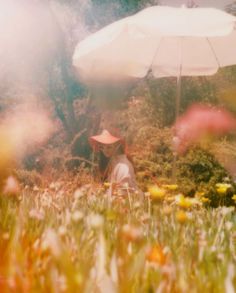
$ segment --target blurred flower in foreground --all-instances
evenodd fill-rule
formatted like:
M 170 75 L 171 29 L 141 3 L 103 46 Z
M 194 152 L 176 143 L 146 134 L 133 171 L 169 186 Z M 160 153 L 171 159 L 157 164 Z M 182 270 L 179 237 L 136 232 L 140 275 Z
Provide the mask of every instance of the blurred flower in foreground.
M 62 237 L 66 236 L 67 232 L 67 228 L 66 227 L 62 225 L 62 227 L 61 225 L 58 229 L 58 235 L 60 235 Z
M 29 217 L 33 219 L 36 219 L 40 221 L 44 219 L 45 215 L 45 214 L 44 210 L 40 209 L 40 210 L 35 209 L 31 209 L 29 212 Z
M 105 188 L 109 188 L 111 186 L 110 182 L 104 182 L 103 185 Z
M 19 184 L 16 179 L 12 176 L 9 176 L 6 180 L 3 191 L 3 193 L 11 196 L 14 196 L 18 194 L 20 190 Z
M 162 248 L 159 244 L 155 244 L 157 245 L 152 246 L 148 251 L 146 255 L 146 258 L 149 262 L 160 265 L 162 266 L 166 264 L 168 259 L 168 254 L 164 252 L 163 246 Z
M 73 196 L 74 196 L 74 199 L 78 200 L 79 199 L 85 195 L 81 189 L 79 188 L 77 189 L 76 189 Z
M 153 185 L 148 188 L 148 191 L 152 200 L 157 201 L 164 199 L 166 192 L 166 190 L 157 186 L 158 185 Z
M 122 232 L 122 236 L 128 241 L 135 242 L 141 240 L 143 236 L 143 233 L 141 229 L 137 227 L 127 224 L 123 226 L 121 232 Z
M 189 219 L 187 214 L 185 213 L 187 212 L 181 211 L 177 211 L 176 214 L 176 219 L 179 223 L 183 224 L 184 223 Z
M 61 244 L 59 238 L 57 234 L 53 229 L 49 228 L 44 232 L 42 242 L 42 244 L 41 246 L 43 251 L 48 251 L 54 256 L 57 258 L 58 256 L 59 258 L 62 252 L 61 248 Z
M 82 220 L 83 220 L 84 216 L 85 215 L 81 212 L 77 210 L 73 212 L 72 216 L 72 220 L 77 223 L 78 222 Z
M 175 137 L 175 141 L 179 141 L 174 146 L 176 152 L 180 153 L 184 153 L 191 144 L 198 142 L 207 135 L 220 135 L 236 130 L 236 120 L 232 114 L 225 109 L 221 108 L 212 107 L 205 105 L 194 104 L 189 108 L 185 114 L 180 117 L 174 126 Z
M 97 229 L 102 228 L 104 223 L 104 219 L 102 215 L 92 213 L 88 216 L 87 217 L 87 224 L 89 228 Z
M 197 198 L 195 198 L 185 197 L 184 195 L 180 194 L 175 197 L 175 201 L 179 207 L 181 207 L 187 209 L 195 205 L 201 204 L 200 203 Z

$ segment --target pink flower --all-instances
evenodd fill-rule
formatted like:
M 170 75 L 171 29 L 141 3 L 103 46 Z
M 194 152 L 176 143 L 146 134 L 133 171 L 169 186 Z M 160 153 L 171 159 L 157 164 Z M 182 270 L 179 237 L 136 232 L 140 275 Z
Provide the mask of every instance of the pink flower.
M 190 145 L 200 141 L 204 136 L 209 135 L 221 135 L 227 133 L 236 129 L 236 119 L 231 113 L 224 109 L 219 107 L 211 107 L 206 105 L 194 104 L 187 111 L 187 112 L 178 119 L 174 126 L 174 131 L 175 135 L 174 142 L 174 148 L 177 153 L 184 153 Z

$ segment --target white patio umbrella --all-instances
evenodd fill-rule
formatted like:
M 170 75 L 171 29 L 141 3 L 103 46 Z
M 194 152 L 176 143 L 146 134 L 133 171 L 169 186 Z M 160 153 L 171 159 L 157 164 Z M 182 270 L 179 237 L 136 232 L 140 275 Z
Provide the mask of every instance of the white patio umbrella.
M 93 83 L 102 82 L 109 82 L 119 80 L 128 80 L 134 78 L 144 78 L 150 70 L 153 76 L 157 78 L 174 76 L 177 77 L 177 113 L 178 113 L 181 83 L 181 76 L 194 76 L 211 75 L 217 72 L 220 67 L 236 64 L 236 17 L 217 9 L 211 8 L 177 8 L 161 6 L 154 6 L 145 9 L 134 15 L 115 22 L 88 37 L 82 41 L 76 46 L 73 57 L 73 63 L 81 79 L 87 82 Z

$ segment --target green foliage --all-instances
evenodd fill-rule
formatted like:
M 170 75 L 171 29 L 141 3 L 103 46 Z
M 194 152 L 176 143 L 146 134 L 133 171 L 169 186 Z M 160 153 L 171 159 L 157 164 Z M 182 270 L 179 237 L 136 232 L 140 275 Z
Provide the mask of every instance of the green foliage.
M 223 167 L 216 159 L 214 155 L 208 150 L 196 147 L 189 150 L 185 156 L 180 157 L 177 163 L 177 179 L 183 193 L 189 196 L 193 196 L 197 193 L 204 193 L 204 197 L 209 198 L 211 202 L 210 204 L 215 207 L 222 204 L 228 205 L 232 205 L 233 203 L 232 197 L 235 191 L 235 185 L 231 177 L 230 178 L 228 173 Z M 226 180 L 232 187 L 223 195 L 219 195 L 217 192 L 216 184 L 223 182 Z
M 129 0 L 91 0 L 91 6 L 88 6 L 86 14 L 86 22 L 89 27 L 98 29 L 104 26 L 109 24 L 114 21 L 119 19 L 133 14 L 148 6 L 157 5 L 159 1 L 151 0 L 135 0 L 137 1 Z
M 147 81 L 149 88 L 150 93 L 149 97 L 152 105 L 157 114 L 158 119 L 160 122 L 162 127 L 171 125 L 175 122 L 176 108 L 177 82 L 176 78 L 168 78 L 156 79 L 148 77 Z M 182 113 L 193 103 L 200 102 L 217 104 L 216 93 L 216 88 L 214 84 L 209 80 L 205 77 L 194 78 L 192 77 L 182 77 L 181 84 L 180 109 L 180 114 Z
M 142 97 L 138 96 L 131 97 L 129 106 L 127 110 L 123 110 L 117 113 L 117 120 L 122 129 L 124 129 L 124 134 L 131 146 L 131 154 L 133 158 L 137 178 L 140 188 L 145 191 L 149 185 L 155 184 L 170 183 L 177 181 L 179 188 L 179 192 L 181 192 L 186 196 L 194 196 L 199 193 L 204 194 L 204 197 L 209 198 L 212 206 L 217 206 L 223 204 L 230 205 L 234 204 L 232 198 L 235 191 L 235 186 L 233 180 L 228 173 L 224 166 L 222 160 L 219 161 L 219 151 L 225 158 L 224 153 L 228 157 L 233 155 L 236 149 L 228 146 L 233 144 L 229 142 L 226 146 L 221 144 L 221 147 L 211 147 L 209 143 L 204 146 L 197 145 L 190 148 L 188 152 L 176 158 L 176 165 L 174 171 L 174 158 L 172 146 L 173 131 L 168 127 L 159 127 L 165 123 L 162 119 L 171 112 L 165 112 L 160 105 L 160 109 L 154 108 L 149 96 L 147 95 Z M 228 183 L 233 187 L 228 190 L 224 196 L 220 196 L 217 192 L 216 184 L 225 182 L 225 178 L 229 178 Z M 163 82 L 163 92 L 168 95 L 171 91 L 168 84 Z M 210 90 L 209 95 L 205 95 L 205 99 L 211 99 Z

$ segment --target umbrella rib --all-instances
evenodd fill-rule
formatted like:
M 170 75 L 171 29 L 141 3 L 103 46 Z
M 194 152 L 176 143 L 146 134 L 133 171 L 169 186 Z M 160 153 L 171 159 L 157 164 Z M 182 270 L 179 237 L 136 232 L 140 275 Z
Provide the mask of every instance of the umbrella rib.
M 157 55 L 160 48 L 162 42 L 164 38 L 163 36 L 160 40 L 159 45 L 157 48 L 151 63 L 148 71 L 149 72 L 151 68 L 152 70 L 152 66 Z
M 210 48 L 213 54 L 218 65 L 218 68 L 220 68 L 220 63 L 215 52 L 211 43 L 209 39 L 210 38 L 206 38 Z

